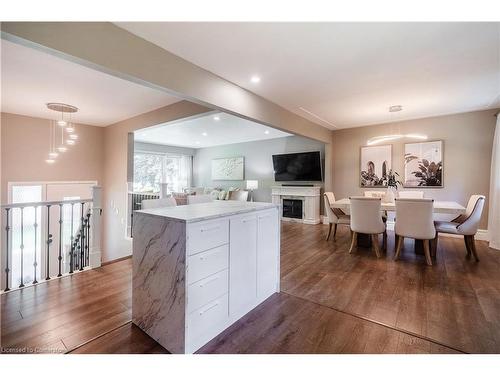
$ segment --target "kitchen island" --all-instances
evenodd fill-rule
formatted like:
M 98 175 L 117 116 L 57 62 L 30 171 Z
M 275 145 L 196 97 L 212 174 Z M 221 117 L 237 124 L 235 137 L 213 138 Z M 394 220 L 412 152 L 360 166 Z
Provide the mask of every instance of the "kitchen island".
M 279 292 L 279 273 L 280 225 L 278 206 L 270 203 L 230 201 L 216 201 L 208 203 L 134 211 L 132 322 L 172 353 L 193 353 L 274 293 Z

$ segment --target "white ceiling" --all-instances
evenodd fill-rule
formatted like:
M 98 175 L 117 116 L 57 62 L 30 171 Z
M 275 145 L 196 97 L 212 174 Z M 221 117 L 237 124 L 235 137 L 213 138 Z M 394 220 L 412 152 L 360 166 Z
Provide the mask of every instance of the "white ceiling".
M 500 23 L 165 23 L 125 22 L 118 25 L 212 72 L 321 125 L 332 128 L 352 127 L 403 119 L 418 118 L 500 107 Z M 402 105 L 404 110 L 391 120 L 387 109 L 390 105 Z M 262 78 L 259 84 L 250 83 L 250 77 L 256 73 Z M 300 107 L 315 114 L 309 114 Z
M 42 118 L 55 118 L 56 113 L 46 108 L 46 102 L 61 102 L 74 105 L 80 109 L 73 121 L 91 125 L 105 126 L 181 100 L 157 90 L 142 86 L 33 49 L 2 40 L 1 45 L 1 108 L 3 112 L 13 113 Z
M 290 136 L 292 134 L 287 133 L 225 113 L 209 113 L 211 114 L 191 119 L 164 124 L 136 131 L 134 137 L 135 141 L 140 142 L 179 146 L 193 148 L 201 148 L 277 138 Z M 213 118 L 219 117 L 218 121 Z

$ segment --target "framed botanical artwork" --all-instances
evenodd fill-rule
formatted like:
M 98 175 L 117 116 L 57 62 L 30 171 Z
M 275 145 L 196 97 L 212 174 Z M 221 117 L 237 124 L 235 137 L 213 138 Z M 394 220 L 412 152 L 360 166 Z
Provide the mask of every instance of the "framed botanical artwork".
M 387 186 L 387 176 L 392 167 L 392 145 L 382 145 L 380 146 L 367 146 L 361 147 L 360 158 L 360 187 L 383 187 Z
M 244 157 L 232 157 L 228 158 L 214 159 L 212 161 L 212 180 L 244 180 Z
M 405 160 L 404 187 L 425 187 L 438 188 L 443 187 L 443 140 L 436 141 L 430 141 L 415 143 L 409 143 L 405 144 L 404 157 Z

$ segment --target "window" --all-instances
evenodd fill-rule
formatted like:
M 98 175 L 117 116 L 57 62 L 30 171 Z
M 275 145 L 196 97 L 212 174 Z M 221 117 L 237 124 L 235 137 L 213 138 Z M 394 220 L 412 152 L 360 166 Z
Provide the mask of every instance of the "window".
M 21 209 L 12 209 L 12 221 L 11 234 L 12 238 L 11 247 L 12 260 L 11 269 L 12 284 L 17 286 L 22 283 L 27 284 L 33 282 L 33 271 L 35 263 L 37 271 L 38 279 L 40 279 L 42 244 L 41 224 L 42 220 L 40 207 L 36 209 L 32 207 L 27 207 L 23 211 L 21 222 Z M 42 185 L 20 185 L 12 187 L 11 203 L 29 203 L 42 201 Z M 23 277 L 21 281 L 21 250 L 23 253 Z M 20 249 L 22 244 L 23 250 Z M 21 232 L 21 225 L 23 230 Z
M 167 193 L 180 192 L 185 188 L 191 186 L 192 164 L 192 157 L 185 155 L 164 154 L 140 152 L 134 153 L 134 192 L 152 192 L 156 193 L 160 191 L 160 183 L 167 183 Z

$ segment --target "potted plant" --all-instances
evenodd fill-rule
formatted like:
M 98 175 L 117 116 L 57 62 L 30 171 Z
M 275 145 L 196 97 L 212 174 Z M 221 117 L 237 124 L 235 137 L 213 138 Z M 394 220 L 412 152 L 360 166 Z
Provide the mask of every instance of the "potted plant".
M 398 187 L 398 185 L 402 186 L 402 182 L 398 179 L 400 175 L 396 172 L 391 169 L 390 169 L 387 175 L 387 192 L 385 196 L 385 201 L 388 203 L 393 203 L 395 199 L 396 194 Z

